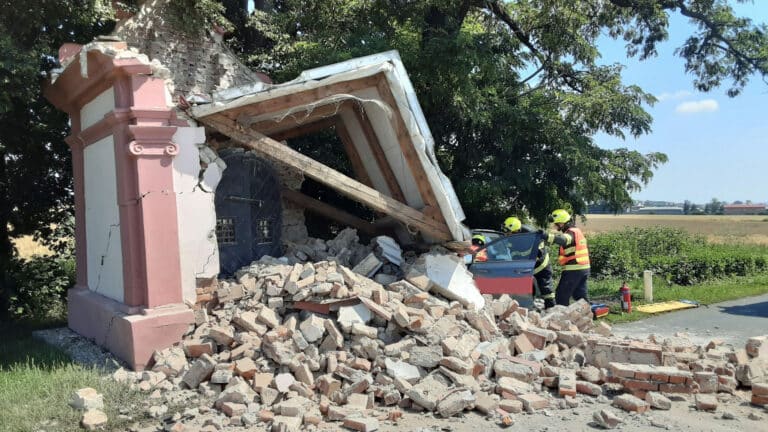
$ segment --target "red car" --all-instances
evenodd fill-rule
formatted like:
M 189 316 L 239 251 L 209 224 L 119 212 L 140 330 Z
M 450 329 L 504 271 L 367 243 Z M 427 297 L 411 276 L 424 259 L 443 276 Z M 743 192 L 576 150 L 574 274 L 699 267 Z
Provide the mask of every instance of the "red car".
M 485 246 L 474 252 L 471 263 L 467 266 L 473 274 L 475 282 L 482 294 L 491 294 L 496 295 L 507 294 L 518 301 L 522 306 L 529 307 L 533 305 L 535 291 L 533 274 L 539 245 L 542 239 L 541 235 L 537 232 L 524 232 L 508 235 L 496 231 L 486 230 L 473 230 L 473 234 L 483 234 L 488 240 Z M 481 261 L 474 259 L 480 251 L 485 251 L 486 260 Z

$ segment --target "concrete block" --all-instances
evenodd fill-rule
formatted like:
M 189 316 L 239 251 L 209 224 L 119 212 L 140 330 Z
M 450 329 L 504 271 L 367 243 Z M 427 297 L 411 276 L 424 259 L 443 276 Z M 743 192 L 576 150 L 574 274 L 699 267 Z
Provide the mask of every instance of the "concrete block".
M 328 334 L 321 347 L 327 350 L 332 350 L 344 347 L 344 339 L 343 335 L 336 326 L 331 320 L 324 320 L 324 326 Z
M 704 411 L 713 411 L 717 409 L 718 405 L 717 399 L 714 395 L 710 394 L 695 394 L 695 405 L 697 410 Z
M 512 413 L 514 414 L 523 412 L 523 405 L 522 401 L 514 399 L 502 399 L 499 403 L 498 407 L 508 413 Z
M 210 382 L 214 384 L 227 384 L 232 379 L 233 375 L 233 371 L 227 368 L 228 369 L 215 369 L 210 378 Z
M 430 289 L 440 294 L 449 299 L 458 301 L 474 310 L 479 310 L 484 307 L 485 301 L 474 283 L 472 274 L 466 268 L 464 263 L 458 257 L 446 255 L 426 255 L 425 261 L 426 269 L 426 274 L 432 283 Z
M 558 379 L 558 394 L 563 397 L 568 396 L 574 397 L 577 393 L 576 378 L 575 370 L 561 369 Z
M 386 369 L 388 375 L 396 380 L 401 379 L 413 384 L 417 382 L 421 377 L 419 368 L 411 364 L 401 361 L 394 361 L 388 358 L 384 360 Z
M 461 412 L 475 404 L 476 398 L 469 389 L 455 389 L 443 397 L 438 403 L 436 407 L 436 410 L 442 417 L 447 418 L 451 417 Z
M 768 335 L 764 335 L 762 336 L 752 337 L 748 339 L 746 344 L 745 349 L 747 353 L 750 357 L 768 357 Z
M 460 359 L 456 357 L 443 357 L 440 361 L 440 365 L 445 367 L 455 372 L 462 374 L 470 374 L 473 369 L 473 365 L 466 361 Z
M 80 423 L 83 428 L 87 430 L 95 430 L 99 429 L 107 424 L 108 418 L 106 414 L 102 411 L 98 409 L 89 409 L 84 412 Z
M 247 407 L 245 404 L 241 404 L 230 402 L 226 402 L 221 405 L 221 411 L 228 417 L 242 416 L 246 411 Z
M 273 418 L 272 424 L 272 432 L 298 432 L 301 430 L 302 422 L 302 417 L 294 417 L 278 415 Z
M 326 396 L 330 396 L 333 392 L 341 389 L 341 381 L 337 380 L 330 374 L 319 376 L 316 381 L 316 386 L 319 391 Z
M 475 409 L 480 412 L 487 415 L 493 413 L 499 406 L 499 401 L 497 396 L 495 397 L 485 392 L 482 391 L 475 394 L 476 399 L 475 404 Z
M 309 365 L 305 362 L 300 362 L 293 367 L 292 370 L 296 379 L 307 386 L 312 387 L 314 384 L 314 377 L 312 372 L 309 368 Z
M 259 392 L 260 399 L 262 404 L 263 405 L 268 407 L 273 405 L 279 396 L 280 393 L 276 389 L 269 387 L 263 387 Z
M 103 399 L 103 395 L 99 394 L 95 389 L 88 387 L 85 388 L 82 388 L 74 392 L 70 400 L 69 405 L 75 409 L 84 411 L 92 409 L 104 409 Z
M 524 394 L 518 396 L 518 400 L 522 402 L 524 409 L 529 412 L 549 407 L 549 401 L 543 397 L 538 394 L 532 393 Z
M 257 316 L 257 320 L 262 323 L 273 329 L 280 325 L 280 321 L 279 317 L 275 311 L 266 306 L 262 307 Z
M 370 417 L 346 417 L 343 422 L 343 426 L 349 429 L 354 430 L 360 432 L 371 432 L 375 431 L 379 429 L 379 423 L 378 419 Z
M 590 382 L 584 381 L 580 381 L 576 380 L 576 389 L 578 393 L 586 394 L 588 395 L 597 397 L 602 395 L 602 387 L 596 384 Z
M 234 369 L 236 374 L 246 379 L 252 378 L 258 370 L 257 366 L 251 358 L 244 358 L 234 362 Z
M 231 327 L 217 326 L 212 326 L 209 331 L 208 336 L 215 341 L 220 345 L 229 346 L 234 340 L 234 332 Z
M 262 388 L 269 387 L 274 379 L 274 375 L 271 373 L 255 373 L 253 377 L 252 383 L 252 387 L 255 391 L 259 392 Z
M 428 368 L 432 368 L 437 367 L 443 357 L 442 348 L 436 345 L 431 345 L 427 346 L 414 346 L 409 349 L 410 356 L 407 362 L 413 365 Z
M 216 364 L 216 362 L 212 357 L 207 354 L 202 354 L 190 367 L 182 379 L 182 381 L 191 389 L 196 389 L 202 381 L 206 380 L 213 371 Z
M 214 341 L 210 340 L 193 339 L 183 341 L 182 345 L 186 356 L 191 358 L 195 358 L 199 357 L 203 354 L 213 355 L 216 351 L 216 345 Z
M 407 391 L 406 394 L 413 402 L 429 411 L 433 411 L 436 407 L 438 402 L 446 395 L 448 388 L 442 383 L 430 377 L 428 377 L 417 384 Z
M 641 413 L 648 411 L 650 409 L 650 405 L 643 400 L 629 394 L 621 394 L 623 395 L 616 396 L 613 400 L 613 405 L 618 407 L 626 411 Z
M 532 382 L 538 375 L 530 366 L 513 362 L 507 359 L 497 359 L 493 365 L 493 370 L 498 377 L 512 377 L 528 383 Z
M 659 393 L 655 392 L 648 392 L 645 397 L 645 401 L 653 408 L 661 410 L 671 410 L 671 400 Z
M 520 334 L 517 336 L 515 336 L 513 343 L 514 352 L 517 354 L 523 354 L 532 351 L 536 349 L 525 334 Z
M 519 380 L 511 377 L 503 377 L 498 379 L 496 389 L 499 394 L 506 393 L 510 395 L 514 395 L 518 396 L 524 394 L 530 393 L 533 389 L 531 384 Z
M 718 381 L 717 376 L 712 372 L 694 372 L 694 381 L 699 384 L 699 393 L 716 393 L 718 389 Z
M 362 275 L 366 277 L 371 277 L 381 268 L 383 264 L 381 260 L 380 261 L 372 251 L 359 263 L 352 269 L 353 272 Z
M 289 373 L 282 373 L 275 376 L 274 380 L 276 389 L 281 393 L 285 393 L 289 391 L 292 384 L 296 381 L 294 376 Z
M 386 309 L 376 302 L 371 300 L 364 297 L 360 297 L 361 304 L 371 312 L 382 319 L 388 321 L 392 319 L 392 313 Z M 383 302 L 384 300 L 380 297 L 386 293 L 380 290 L 376 290 L 374 293 L 374 300 L 378 296 Z
M 153 371 L 162 372 L 167 376 L 172 378 L 175 377 L 187 367 L 188 363 L 183 349 L 179 347 L 173 347 L 154 352 L 153 356 L 155 363 L 152 369 Z
M 374 327 L 371 327 L 361 323 L 352 323 L 351 333 L 354 335 L 359 335 L 367 337 L 372 339 L 376 339 L 378 335 L 378 329 Z
M 362 303 L 351 306 L 343 306 L 339 308 L 338 313 L 337 322 L 344 328 L 351 328 L 354 323 L 367 324 L 372 318 L 372 313 L 368 307 Z
M 299 329 L 305 340 L 310 343 L 313 343 L 321 339 L 325 333 L 326 329 L 325 322 L 327 320 L 315 314 L 310 314 L 306 319 L 299 324 Z
M 612 429 L 617 428 L 618 424 L 622 422 L 621 418 L 611 411 L 606 409 L 602 409 L 593 413 L 593 419 L 597 424 L 603 428 L 608 429 Z

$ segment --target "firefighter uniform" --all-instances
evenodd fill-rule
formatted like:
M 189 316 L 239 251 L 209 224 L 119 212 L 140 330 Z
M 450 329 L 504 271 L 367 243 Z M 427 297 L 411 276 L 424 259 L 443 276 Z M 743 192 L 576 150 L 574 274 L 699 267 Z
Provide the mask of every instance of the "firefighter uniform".
M 558 262 L 562 268 L 562 274 L 556 290 L 555 300 L 557 304 L 567 306 L 571 298 L 575 300 L 583 299 L 588 301 L 588 286 L 587 281 L 590 274 L 590 262 L 587 241 L 581 230 L 573 225 L 570 214 L 564 210 L 555 210 L 550 216 L 550 220 L 557 225 L 560 232 L 548 234 L 547 243 L 554 243 L 560 245 Z

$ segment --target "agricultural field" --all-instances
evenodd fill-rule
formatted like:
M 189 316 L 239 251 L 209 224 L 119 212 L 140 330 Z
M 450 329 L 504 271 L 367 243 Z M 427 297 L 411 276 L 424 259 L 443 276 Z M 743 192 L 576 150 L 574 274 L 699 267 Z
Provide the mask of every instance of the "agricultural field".
M 27 235 L 13 240 L 12 241 L 18 253 L 21 258 L 27 259 L 35 255 L 50 255 L 51 251 L 45 246 L 34 240 L 33 236 Z
M 612 232 L 621 230 L 627 227 L 665 227 L 682 229 L 690 233 L 705 236 L 708 241 L 715 243 L 739 243 L 763 245 L 768 245 L 768 216 L 762 215 L 750 216 L 716 216 L 704 215 L 700 216 L 682 215 L 615 215 L 593 214 L 586 216 L 586 223 L 580 220 L 578 225 L 588 234 Z

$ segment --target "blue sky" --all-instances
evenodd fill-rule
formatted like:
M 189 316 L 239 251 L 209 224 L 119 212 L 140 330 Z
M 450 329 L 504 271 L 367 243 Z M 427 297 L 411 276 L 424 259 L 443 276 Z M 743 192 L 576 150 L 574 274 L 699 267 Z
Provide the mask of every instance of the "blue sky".
M 671 20 L 669 40 L 658 46 L 658 56 L 641 62 L 634 58 L 627 58 L 622 41 L 613 41 L 607 38 L 600 43 L 604 63 L 619 63 L 626 66 L 623 75 L 624 83 L 638 85 L 661 100 L 647 109 L 654 118 L 651 134 L 624 140 L 600 134 L 595 137 L 597 144 L 605 148 L 625 147 L 645 153 L 659 151 L 669 155 L 669 161 L 656 170 L 654 177 L 642 191 L 633 195 L 635 199 L 645 200 L 682 201 L 688 199 L 695 203 L 707 203 L 713 198 L 729 202 L 737 200 L 768 203 L 768 85 L 755 76 L 739 97 L 729 98 L 726 94 L 729 82 L 708 93 L 697 92 L 692 85 L 693 77 L 685 73 L 683 60 L 672 53 L 695 29 L 685 18 L 678 15 Z M 738 15 L 752 18 L 756 22 L 768 23 L 768 0 L 757 0 L 755 4 L 735 5 Z

